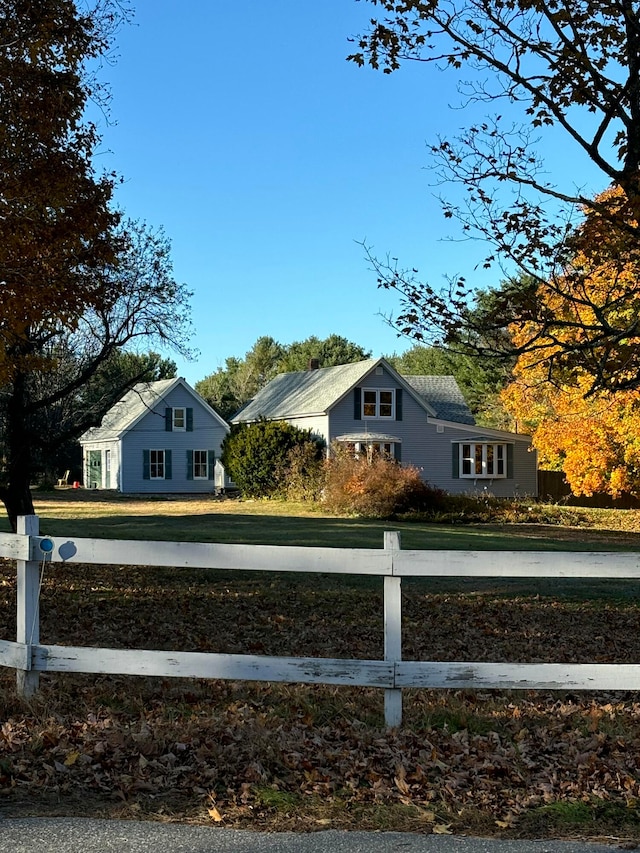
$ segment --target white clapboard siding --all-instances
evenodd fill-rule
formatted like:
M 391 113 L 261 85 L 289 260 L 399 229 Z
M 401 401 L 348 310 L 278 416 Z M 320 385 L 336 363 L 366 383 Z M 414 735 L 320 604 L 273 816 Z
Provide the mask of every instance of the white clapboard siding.
M 270 657 L 265 656 L 145 650 L 114 649 L 49 645 L 33 646 L 33 668 L 38 671 L 74 672 L 174 677 L 351 685 L 378 687 L 392 687 L 394 678 L 393 662 L 345 659 Z
M 595 690 L 640 690 L 640 664 L 590 664 L 461 662 L 398 662 L 396 666 L 396 687 L 479 689 Z
M 21 670 L 28 670 L 31 664 L 29 651 L 30 647 L 23 643 L 0 640 L 0 666 L 4 666 Z
M 11 559 L 30 560 L 29 549 L 29 539 L 27 536 L 15 533 L 0 533 L 0 557 Z
M 315 572 L 349 574 L 391 575 L 391 556 L 382 549 L 359 549 L 226 544 L 127 540 L 112 540 L 51 537 L 54 544 L 51 561 L 110 565 L 128 565 L 208 568 L 259 571 Z M 40 559 L 39 539 L 33 542 L 31 559 Z
M 494 551 L 488 552 L 403 550 L 393 554 L 393 574 L 397 576 L 423 576 L 453 577 L 462 576 L 487 577 L 539 577 L 560 578 L 579 577 L 634 578 L 640 579 L 640 554 L 619 552 L 546 552 Z

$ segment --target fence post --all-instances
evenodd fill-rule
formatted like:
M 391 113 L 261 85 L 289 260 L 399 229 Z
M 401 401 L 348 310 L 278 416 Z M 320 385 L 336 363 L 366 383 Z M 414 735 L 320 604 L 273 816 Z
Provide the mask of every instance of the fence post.
M 37 561 L 31 561 L 17 560 L 17 642 L 26 644 L 29 648 L 27 664 L 31 667 L 31 646 L 39 643 L 39 565 Z M 25 698 L 30 698 L 39 688 L 39 672 L 29 670 L 17 670 L 17 693 Z M 39 518 L 35 515 L 17 517 L 17 533 L 36 537 L 39 533 Z
M 384 576 L 384 661 L 400 661 L 402 657 L 402 626 L 401 603 L 401 577 Z M 385 689 L 384 707 L 385 715 L 385 722 L 388 728 L 398 727 L 402 722 L 402 690 L 398 688 Z M 400 532 L 384 532 L 384 548 L 392 553 L 401 549 Z

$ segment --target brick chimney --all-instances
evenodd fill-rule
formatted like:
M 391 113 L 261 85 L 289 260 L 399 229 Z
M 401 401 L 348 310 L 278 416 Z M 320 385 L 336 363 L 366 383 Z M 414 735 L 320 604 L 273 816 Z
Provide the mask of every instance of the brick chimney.
M 308 366 L 308 370 L 312 371 L 313 370 L 318 370 L 320 367 L 320 362 L 318 358 L 311 358 L 309 361 Z

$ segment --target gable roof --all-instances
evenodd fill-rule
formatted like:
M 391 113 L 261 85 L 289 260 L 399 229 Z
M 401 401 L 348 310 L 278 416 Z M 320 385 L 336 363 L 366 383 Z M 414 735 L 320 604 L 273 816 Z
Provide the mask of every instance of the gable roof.
M 412 386 L 418 394 L 422 397 L 436 410 L 437 418 L 444 420 L 473 425 L 475 420 L 464 398 L 454 377 L 450 375 L 423 375 L 419 376 L 403 375 L 404 380 Z
M 274 419 L 325 413 L 334 403 L 347 393 L 375 366 L 379 363 L 380 359 L 369 360 L 326 368 L 279 374 L 257 393 L 256 397 L 235 414 L 232 420 L 255 421 L 262 417 Z
M 108 440 L 118 439 L 126 432 L 134 427 L 147 413 L 155 408 L 175 387 L 182 386 L 219 422 L 228 430 L 228 425 L 188 384 L 182 377 L 178 378 L 138 383 L 129 391 L 105 414 L 100 425 L 89 429 L 80 438 L 81 442 Z
M 273 420 L 322 414 L 327 412 L 366 376 L 380 364 L 424 407 L 429 416 L 471 424 L 475 422 L 453 377 L 416 377 L 400 376 L 382 357 L 333 367 L 279 374 L 257 393 L 256 397 L 248 403 L 233 416 L 232 421 L 254 422 L 261 417 Z

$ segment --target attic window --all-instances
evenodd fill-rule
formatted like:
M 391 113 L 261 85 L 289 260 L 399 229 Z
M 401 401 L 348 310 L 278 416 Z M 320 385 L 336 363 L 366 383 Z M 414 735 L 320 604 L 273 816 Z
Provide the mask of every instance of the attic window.
M 186 431 L 186 410 L 183 408 L 172 408 L 172 431 Z
M 392 419 L 394 416 L 394 410 L 395 390 L 385 390 L 363 389 L 362 394 L 362 418 L 383 418 Z

